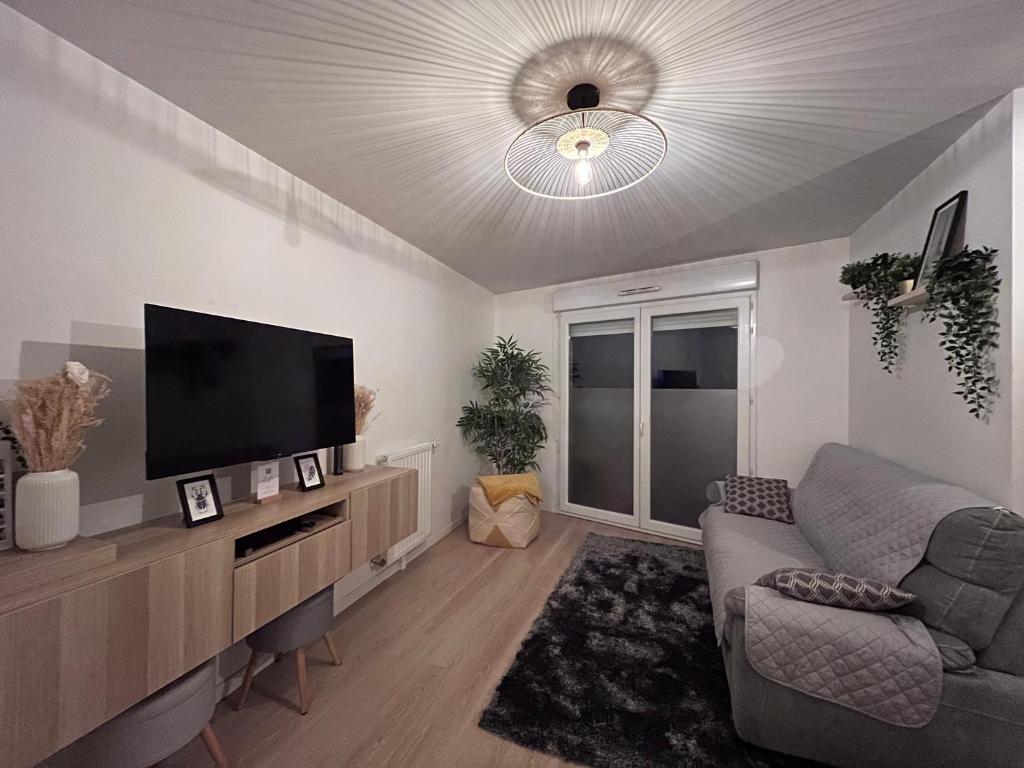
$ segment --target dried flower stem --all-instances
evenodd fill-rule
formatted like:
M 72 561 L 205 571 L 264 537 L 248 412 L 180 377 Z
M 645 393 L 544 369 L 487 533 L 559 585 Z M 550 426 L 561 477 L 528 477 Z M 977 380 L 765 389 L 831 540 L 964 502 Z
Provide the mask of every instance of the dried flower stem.
M 377 391 L 363 385 L 356 385 L 354 398 L 355 402 L 355 431 L 357 435 L 364 435 L 371 425 L 376 420 L 377 415 L 370 416 L 376 404 Z
M 94 415 L 97 404 L 109 394 L 109 377 L 89 371 L 78 363 L 69 363 L 61 372 L 46 378 L 23 380 L 15 385 L 15 395 L 3 403 L 9 415 L 11 429 L 21 445 L 22 453 L 30 471 L 41 472 L 61 470 L 70 467 L 86 448 L 83 438 L 85 430 L 103 423 L 103 419 Z

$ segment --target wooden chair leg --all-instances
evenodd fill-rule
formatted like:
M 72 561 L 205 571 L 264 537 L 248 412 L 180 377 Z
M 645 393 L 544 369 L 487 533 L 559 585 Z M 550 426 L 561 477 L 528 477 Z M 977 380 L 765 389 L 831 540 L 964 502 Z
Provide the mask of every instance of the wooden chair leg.
M 328 650 L 333 663 L 336 666 L 340 666 L 342 663 L 341 659 L 337 651 L 332 637 L 329 631 L 323 635 L 324 642 Z
M 308 714 L 309 708 L 309 697 L 305 649 L 301 648 L 295 651 L 295 660 L 300 706 L 299 708 L 302 715 Z
M 252 684 L 253 679 L 259 656 L 258 652 L 253 650 L 246 668 L 239 694 L 233 707 L 237 710 L 241 710 Z
M 231 768 L 231 764 L 228 759 L 221 746 L 211 725 L 208 723 L 201 732 L 202 739 L 209 752 L 213 758 L 218 768 Z

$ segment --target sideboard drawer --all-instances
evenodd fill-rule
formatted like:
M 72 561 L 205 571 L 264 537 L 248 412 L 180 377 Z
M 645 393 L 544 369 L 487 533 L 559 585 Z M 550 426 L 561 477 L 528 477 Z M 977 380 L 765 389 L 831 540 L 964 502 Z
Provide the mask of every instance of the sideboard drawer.
M 235 569 L 234 578 L 233 638 L 236 642 L 317 592 L 339 580 L 351 571 L 351 521 L 345 520 L 297 542 Z

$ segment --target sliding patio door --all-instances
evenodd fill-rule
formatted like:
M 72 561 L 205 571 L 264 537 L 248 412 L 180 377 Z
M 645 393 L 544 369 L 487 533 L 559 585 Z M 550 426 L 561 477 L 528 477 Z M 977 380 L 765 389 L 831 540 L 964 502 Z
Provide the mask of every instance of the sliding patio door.
M 698 517 L 705 507 L 704 490 L 707 483 L 730 473 L 750 472 L 751 350 L 749 296 L 659 303 L 635 308 L 567 313 L 561 320 L 563 348 L 561 455 L 561 508 L 572 514 L 690 540 L 699 540 Z

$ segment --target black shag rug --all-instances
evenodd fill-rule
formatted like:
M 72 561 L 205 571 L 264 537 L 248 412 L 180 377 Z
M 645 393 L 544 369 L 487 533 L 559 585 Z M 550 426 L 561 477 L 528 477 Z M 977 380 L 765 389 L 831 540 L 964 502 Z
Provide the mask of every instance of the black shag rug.
M 479 726 L 515 743 L 594 768 L 809 768 L 815 764 L 758 748 L 740 741 L 732 726 L 729 695 L 723 661 L 715 639 L 703 552 L 688 548 L 589 534 L 543 609 L 481 719 Z

